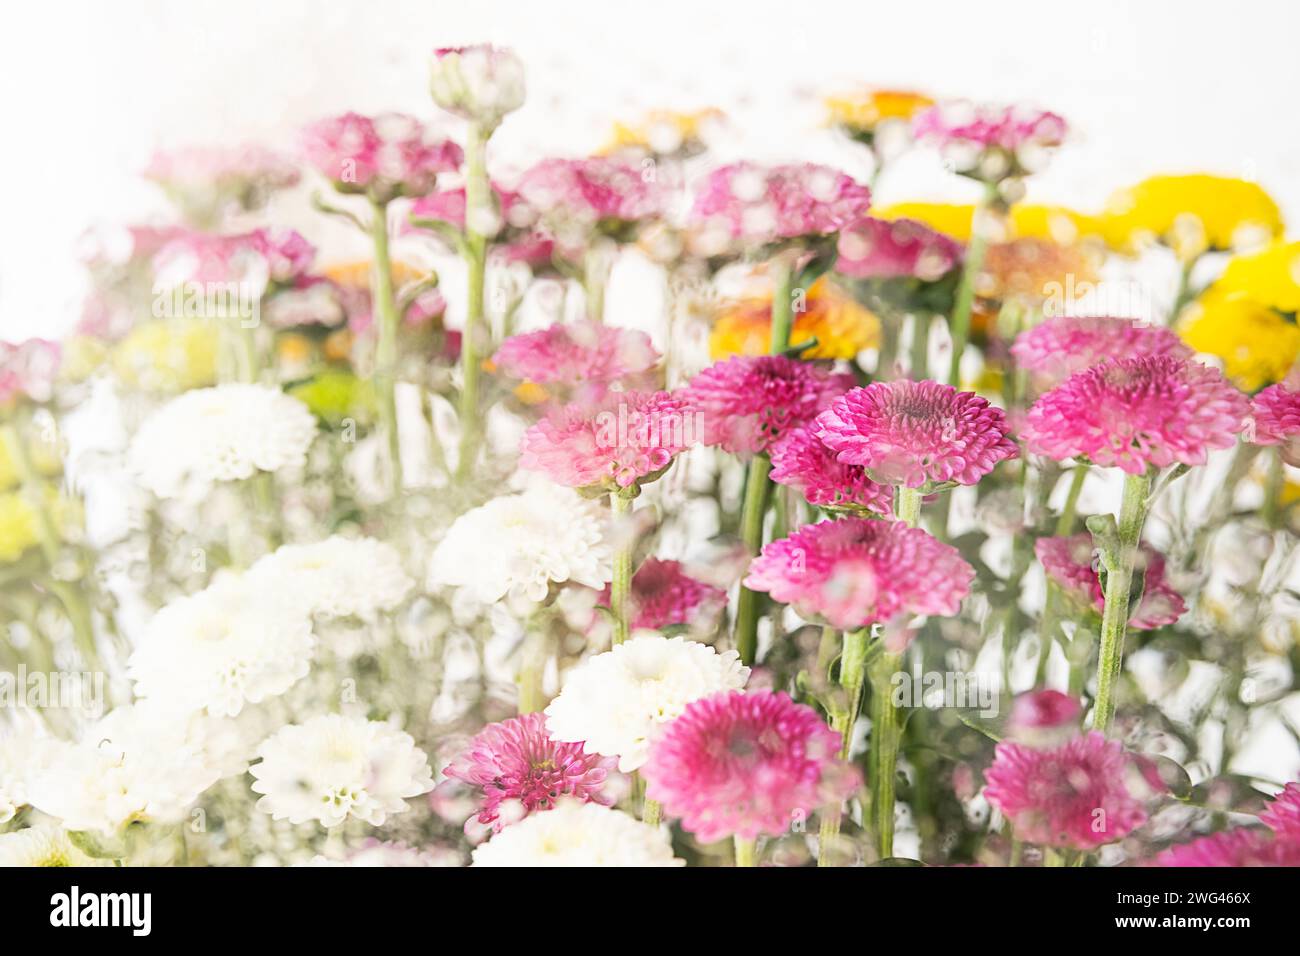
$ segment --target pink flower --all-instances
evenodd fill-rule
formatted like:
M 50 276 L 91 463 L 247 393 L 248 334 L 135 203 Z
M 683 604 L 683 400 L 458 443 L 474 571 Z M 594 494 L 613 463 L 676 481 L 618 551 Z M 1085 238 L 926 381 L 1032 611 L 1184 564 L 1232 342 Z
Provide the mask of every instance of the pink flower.
M 260 294 L 268 283 L 290 285 L 305 274 L 315 257 L 315 247 L 296 231 L 288 229 L 258 229 L 251 232 L 233 235 L 221 235 L 195 231 L 182 233 L 171 238 L 153 257 L 153 265 L 158 283 L 171 286 L 192 282 L 205 283 L 248 283 L 254 294 Z
M 1023 435 L 1031 451 L 1059 461 L 1081 455 L 1101 466 L 1115 466 L 1130 474 L 1139 474 L 1150 466 L 1163 467 L 1176 463 L 1203 465 L 1210 450 L 1232 446 L 1250 407 L 1245 397 L 1225 380 L 1219 371 L 1199 363 L 1164 355 L 1114 359 L 1074 374 L 1061 385 L 1039 398 L 1027 414 Z
M 986 773 L 985 798 L 1012 822 L 1016 838 L 1041 845 L 1088 850 L 1123 838 L 1148 819 L 1144 803 L 1153 793 L 1135 758 L 1116 741 L 1110 741 L 1096 731 L 1075 738 L 1054 749 L 1038 749 L 1003 740 L 996 746 L 994 762 Z
M 680 562 L 650 557 L 645 560 L 636 571 L 632 579 L 629 597 L 629 612 L 632 628 L 657 630 L 677 625 L 688 625 L 700 619 L 712 616 L 724 606 L 727 599 L 726 592 L 688 576 Z M 610 600 L 610 589 L 607 585 L 597 602 L 607 608 Z
M 1171 847 L 1156 858 L 1156 865 L 1167 867 L 1209 867 L 1300 866 L 1300 784 L 1290 783 L 1271 802 L 1259 818 L 1269 829 L 1242 827 L 1225 831 L 1178 846 Z
M 1260 445 L 1281 445 L 1280 453 L 1285 462 L 1293 466 L 1300 467 L 1300 388 L 1290 388 L 1287 383 L 1278 383 L 1267 388 L 1257 394 L 1252 401 L 1254 427 L 1253 442 Z
M 1007 723 L 1007 730 L 1010 738 L 1025 745 L 1039 747 L 1055 746 L 1077 735 L 1082 709 L 1078 699 L 1055 690 L 1046 689 L 1024 693 L 1015 697 Z
M 917 140 L 936 144 L 957 162 L 957 170 L 965 174 L 979 173 L 979 178 L 995 181 L 1024 172 L 1032 151 L 1058 146 L 1063 140 L 1067 129 L 1065 121 L 1057 114 L 1018 106 L 977 105 L 962 100 L 933 106 L 913 118 L 913 133 Z
M 430 74 L 430 89 L 433 100 L 442 108 L 464 119 L 482 124 L 490 129 L 495 128 L 507 114 L 522 107 L 525 97 L 524 65 L 512 51 L 486 44 L 478 44 L 465 47 L 443 48 L 434 51 Z
M 155 152 L 143 173 L 146 178 L 156 183 L 189 214 L 200 219 L 218 217 L 232 207 L 245 210 L 261 209 L 272 192 L 293 186 L 299 181 L 299 171 L 287 158 L 257 144 L 206 146 Z
M 1101 613 L 1104 607 L 1104 595 L 1098 572 L 1093 567 L 1094 543 L 1090 532 L 1082 532 L 1071 536 L 1038 538 L 1035 542 L 1035 553 L 1048 576 L 1071 596 Z M 1165 557 L 1145 543 L 1140 546 L 1137 571 L 1145 574 L 1142 600 L 1131 612 L 1129 626 L 1141 630 L 1148 630 L 1175 623 L 1187 609 L 1182 597 L 1165 579 Z
M 562 248 L 571 249 L 586 243 L 595 231 L 620 239 L 628 237 L 630 227 L 661 215 L 666 209 L 667 197 L 656 181 L 647 179 L 638 168 L 612 159 L 595 157 L 586 159 L 544 159 L 524 173 L 517 186 L 518 195 L 539 213 L 543 225 Z
M 840 462 L 833 451 L 812 433 L 809 427 L 799 427 L 788 432 L 770 446 L 772 468 L 770 475 L 771 481 L 799 489 L 811 504 L 831 509 L 887 515 L 892 514 L 892 489 L 871 480 L 864 468 Z
M 979 396 L 933 381 L 897 380 L 856 388 L 834 401 L 829 409 L 818 416 L 812 430 L 844 463 L 862 466 L 877 480 L 918 488 L 930 483 L 975 484 L 1001 461 L 1018 455 L 1017 445 L 1007 437 L 1009 429 L 1004 413 Z
M 366 193 L 382 203 L 399 196 L 419 197 L 433 189 L 437 174 L 458 169 L 463 159 L 463 150 L 454 142 L 434 136 L 418 119 L 402 114 L 392 113 L 369 117 L 350 112 L 316 122 L 303 131 L 302 148 L 305 160 L 344 193 Z
M 683 828 L 707 844 L 733 835 L 752 840 L 762 834 L 780 836 L 788 832 L 792 821 L 825 806 L 838 804 L 852 794 L 860 783 L 857 769 L 837 759 L 841 736 L 828 728 L 813 708 L 793 702 L 785 693 L 728 691 L 695 701 L 658 736 L 642 769 L 648 798 L 659 801 L 667 815 L 680 818 Z
M 1280 839 L 1286 839 L 1300 843 L 1300 783 L 1288 783 L 1280 793 L 1275 796 L 1267 808 L 1260 816 L 1260 820 L 1276 833 Z
M 761 246 L 781 241 L 816 237 L 837 232 L 864 214 L 870 203 L 870 190 L 838 170 L 810 163 L 767 166 L 739 161 L 715 170 L 700 185 L 690 215 L 692 224 L 701 232 L 703 247 L 713 247 L 716 254 L 731 246 Z
M 848 517 L 805 526 L 786 538 L 765 545 L 760 556 L 751 563 L 744 585 L 748 588 L 769 593 L 774 600 L 792 605 L 804 618 L 820 618 L 840 629 L 855 629 L 890 621 L 902 614 L 955 614 L 969 591 L 975 572 L 954 547 L 940 542 L 921 529 L 868 518 Z
M 574 403 L 558 408 L 527 430 L 523 439 L 520 467 L 544 472 L 556 483 L 582 489 L 611 491 L 633 487 L 659 477 L 677 455 L 694 443 L 696 429 L 690 403 L 678 394 L 663 392 L 610 392 L 600 403 Z
M 554 245 L 551 239 L 536 228 L 537 213 L 516 193 L 493 183 L 492 188 L 500 219 L 478 225 L 480 233 L 496 237 L 491 249 L 492 254 L 510 262 L 521 262 L 534 268 L 551 265 Z M 442 224 L 463 232 L 466 224 L 466 195 L 464 187 L 435 190 L 415 201 L 410 210 L 411 229 L 423 231 L 427 224 Z
M 704 414 L 702 443 L 720 447 L 729 452 L 747 455 L 766 450 L 771 443 L 790 430 L 807 424 L 836 397 L 853 386 L 852 375 L 833 373 L 822 367 L 783 356 L 738 356 L 715 364 L 696 375 L 685 390 L 691 401 Z
M 1120 356 L 1130 358 L 1146 355 L 1167 355 L 1177 359 L 1190 358 L 1193 353 L 1172 330 L 1164 327 L 1147 325 L 1132 319 L 1083 316 L 1060 316 L 1018 334 L 1011 351 L 1019 366 L 1030 373 L 1040 389 L 1052 388 L 1079 371 Z
M 36 338 L 31 338 L 21 343 L 15 344 L 0 341 L 0 409 L 10 406 L 22 396 L 33 402 L 48 402 L 53 396 L 53 392 L 61 361 L 62 349 L 58 342 Z
M 851 278 L 872 280 L 877 279 L 912 278 L 924 281 L 937 281 L 962 261 L 963 251 L 960 243 L 920 222 L 909 219 L 885 220 L 865 217 L 844 228 L 839 237 L 836 271 Z
M 661 359 L 645 332 L 608 326 L 586 320 L 571 322 L 554 324 L 542 330 L 511 336 L 502 343 L 492 360 L 498 372 L 509 378 L 567 390 L 602 393 L 612 384 L 636 385 L 648 384 L 651 372 Z
M 444 771 L 445 775 L 482 790 L 482 804 L 476 820 L 481 824 L 491 824 L 494 832 L 532 812 L 551 809 L 559 797 L 572 796 L 582 801 L 610 805 L 613 801 L 603 793 L 608 774 L 616 767 L 616 758 L 584 753 L 583 743 L 569 743 L 552 740 L 546 729 L 546 717 L 541 713 L 529 713 L 484 727 Z M 506 801 L 517 801 L 522 812 L 502 818 Z

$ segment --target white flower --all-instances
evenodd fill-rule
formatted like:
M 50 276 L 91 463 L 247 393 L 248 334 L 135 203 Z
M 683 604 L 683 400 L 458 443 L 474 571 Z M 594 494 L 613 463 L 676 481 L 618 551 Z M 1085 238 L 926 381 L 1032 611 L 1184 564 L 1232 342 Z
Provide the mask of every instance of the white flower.
M 8 823 L 16 814 L 17 810 L 30 802 L 28 796 L 29 782 L 36 774 L 45 769 L 57 751 L 59 742 L 34 726 L 24 726 L 0 733 L 0 824 Z
M 596 804 L 564 799 L 551 810 L 533 814 L 505 828 L 473 851 L 473 867 L 661 867 L 683 866 L 685 861 L 674 858 L 668 831 L 642 823 L 625 812 Z
M 692 701 L 723 691 L 743 689 L 751 670 L 740 663 L 736 650 L 719 654 L 711 647 L 688 639 L 649 635 L 636 637 L 584 662 L 566 676 L 560 695 L 545 709 L 548 730 L 555 739 L 568 742 L 585 742 L 586 751 L 619 757 L 619 770 L 630 773 L 645 764 L 652 739 L 662 725 L 678 717 Z
M 205 711 L 215 716 L 235 716 L 248 702 L 256 703 L 284 692 L 307 674 L 315 645 L 310 618 L 293 591 L 276 592 L 244 576 L 222 576 L 202 592 L 172 601 L 156 613 L 127 663 L 137 696 L 160 702 L 177 711 Z
M 0 834 L 0 868 L 15 867 L 80 867 L 113 865 L 111 860 L 92 858 L 79 849 L 62 829 L 48 824 L 39 824 L 15 832 Z
M 460 865 L 461 859 L 457 853 L 444 850 L 433 851 L 415 848 L 399 842 L 383 842 L 375 841 L 341 859 L 331 859 L 320 854 L 305 863 L 295 865 L 314 867 L 439 867 Z
M 251 790 L 263 795 L 256 807 L 295 824 L 316 820 L 327 827 L 339 825 L 351 815 L 377 827 L 391 814 L 407 810 L 405 799 L 432 790 L 432 776 L 425 754 L 417 748 L 411 736 L 384 723 L 332 714 L 315 717 L 303 724 L 286 726 L 262 743 L 258 751 L 262 760 L 249 768 L 256 779 Z
M 415 583 L 402 568 L 400 555 L 392 545 L 370 538 L 350 538 L 337 535 L 313 544 L 285 545 L 258 561 L 248 573 L 262 586 L 300 602 L 308 614 L 319 614 L 331 617 L 357 617 L 368 621 L 400 604 Z
M 273 387 L 247 384 L 227 384 L 189 391 L 167 403 L 147 418 L 131 442 L 129 457 L 132 470 L 140 477 L 142 484 L 160 498 L 194 497 L 206 493 L 214 483 L 247 479 L 259 471 L 272 473 L 288 466 L 302 466 L 317 429 L 316 421 L 305 404 Z
M 525 94 L 524 70 L 522 63 L 512 51 L 486 45 L 480 45 L 457 49 L 438 50 L 434 55 L 430 76 L 430 89 L 433 100 L 442 108 L 464 119 L 480 122 L 490 128 L 495 128 L 507 114 L 523 105 Z
M 491 604 L 506 598 L 540 602 L 547 596 L 551 583 L 574 583 L 600 589 L 611 577 L 610 549 L 605 539 L 607 519 L 599 503 L 581 498 L 573 490 L 538 482 L 522 493 L 498 497 L 458 517 L 432 555 L 429 576 L 430 586 L 457 586 L 481 604 Z
M 119 706 L 84 729 L 78 743 L 62 742 L 44 770 L 36 774 L 29 787 L 30 804 L 61 821 L 67 830 L 94 830 L 110 833 L 133 821 L 178 822 L 197 797 L 229 770 L 211 750 L 213 722 L 201 717 L 186 718 L 145 702 Z

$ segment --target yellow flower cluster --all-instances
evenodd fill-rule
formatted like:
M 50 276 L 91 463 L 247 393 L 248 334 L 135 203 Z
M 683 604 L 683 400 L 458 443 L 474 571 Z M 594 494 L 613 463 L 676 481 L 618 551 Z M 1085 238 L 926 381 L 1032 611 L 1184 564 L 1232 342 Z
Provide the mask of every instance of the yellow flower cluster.
M 173 392 L 209 386 L 216 382 L 220 330 L 216 323 L 194 318 L 173 318 L 148 321 L 137 326 L 111 350 L 110 361 L 114 372 L 125 385 L 151 392 Z
M 17 489 L 0 494 L 0 565 L 15 562 L 31 549 L 37 547 L 41 541 L 38 516 L 23 490 Z M 59 495 L 54 489 L 46 487 L 44 491 L 46 506 L 57 531 L 61 533 L 78 517 L 77 510 L 73 504 Z
M 601 155 L 609 155 L 632 150 L 661 154 L 694 153 L 702 149 L 711 127 L 721 124 L 726 115 L 715 107 L 694 111 L 651 110 L 635 123 L 615 122 L 606 142 L 597 153 Z
M 1101 236 L 1104 232 L 1101 220 L 1097 217 L 1062 206 L 1020 203 L 1012 206 L 1004 230 L 1006 238 L 1045 239 L 1064 244 Z M 871 209 L 871 215 L 885 219 L 909 218 L 922 222 L 934 229 L 962 242 L 969 242 L 972 232 L 975 206 L 970 204 L 956 204 L 921 202 L 905 202 Z
M 1221 277 L 1215 282 L 1215 288 L 1224 293 L 1244 296 L 1283 313 L 1293 314 L 1300 311 L 1300 242 L 1276 242 L 1258 252 L 1237 256 L 1230 260 Z
M 877 317 L 823 277 L 808 289 L 803 300 L 797 303 L 790 339 L 791 345 L 796 346 L 815 337 L 818 344 L 801 354 L 812 359 L 851 359 L 861 351 L 878 345 L 880 327 Z M 765 294 L 727 302 L 720 305 L 710 338 L 710 353 L 715 360 L 738 355 L 764 355 L 769 351 L 772 296 L 770 291 Z
M 1153 176 L 1133 186 L 1118 191 L 1108 200 L 1102 219 L 1108 244 L 1121 251 L 1140 251 L 1146 243 L 1161 242 L 1171 248 L 1186 262 L 1207 250 L 1228 250 L 1256 244 L 1282 234 L 1283 224 L 1279 209 L 1271 197 L 1255 183 L 1238 179 L 1202 174 Z
M 1199 352 L 1216 356 L 1222 360 L 1226 376 L 1246 392 L 1254 392 L 1284 378 L 1300 356 L 1300 327 L 1273 309 L 1246 296 L 1223 291 L 1214 287 L 1188 308 L 1181 319 L 1180 333 L 1188 345 Z

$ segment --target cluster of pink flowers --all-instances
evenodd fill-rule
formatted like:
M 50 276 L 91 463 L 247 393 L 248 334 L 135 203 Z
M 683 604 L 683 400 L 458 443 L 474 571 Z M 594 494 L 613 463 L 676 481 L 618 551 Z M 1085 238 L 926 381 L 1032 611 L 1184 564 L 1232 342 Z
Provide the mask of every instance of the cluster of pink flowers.
M 810 163 L 767 166 L 740 161 L 717 169 L 708 175 L 697 192 L 690 216 L 692 225 L 701 232 L 703 247 L 716 246 L 717 253 L 732 245 L 760 246 L 787 240 L 816 237 L 835 233 L 865 214 L 870 204 L 870 190 L 843 173 L 831 168 Z
M 569 323 L 558 323 L 537 331 L 515 335 L 502 342 L 492 360 L 497 372 L 509 378 L 572 392 L 600 395 L 612 385 L 639 386 L 648 384 L 660 356 L 644 332 L 599 324 L 585 319 Z
M 1300 468 L 1300 388 L 1284 381 L 1268 387 L 1256 395 L 1252 402 L 1253 440 L 1256 444 L 1268 446 L 1279 445 L 1283 460 L 1290 465 Z
M 1144 324 L 1132 319 L 1085 316 L 1063 316 L 1050 319 L 1036 327 L 1020 333 L 1010 349 L 1019 367 L 1029 372 L 1040 390 L 1054 387 L 1075 373 L 1118 356 L 1130 358 L 1147 355 L 1164 355 L 1179 359 L 1190 358 L 1193 353 L 1171 329 Z
M 830 401 L 853 387 L 853 377 L 846 373 L 834 373 L 821 366 L 783 356 L 738 356 L 715 364 L 697 374 L 684 390 L 691 403 L 703 416 L 702 443 L 744 455 L 765 451 L 774 441 L 789 431 L 811 422 Z
M 1156 858 L 1156 865 L 1167 867 L 1300 867 L 1300 784 L 1290 782 L 1270 803 L 1259 819 L 1268 829 L 1252 827 L 1238 827 L 1168 849 Z
M 302 138 L 302 150 L 305 161 L 345 193 L 366 193 L 382 203 L 399 196 L 417 197 L 424 195 L 433 188 L 439 173 L 456 170 L 463 162 L 463 151 L 455 142 L 435 135 L 418 120 L 403 114 L 391 113 L 370 117 L 350 112 L 316 122 L 305 129 Z
M 493 183 L 492 188 L 500 221 L 479 225 L 479 231 L 496 237 L 491 249 L 493 256 L 508 262 L 519 262 L 534 268 L 546 267 L 551 263 L 554 251 L 554 241 L 537 228 L 537 212 L 516 193 Z M 466 192 L 464 186 L 435 190 L 416 200 L 411 206 L 410 219 L 415 229 L 428 224 L 443 224 L 463 233 L 466 226 Z
M 1017 456 L 1017 445 L 1008 437 L 1009 427 L 1004 413 L 980 396 L 929 380 L 921 381 L 899 380 L 855 388 L 837 399 L 816 418 L 813 431 L 844 463 L 863 466 L 875 480 L 918 488 L 931 484 L 975 484 L 1002 460 Z
M 596 403 L 580 402 L 558 407 L 527 430 L 522 441 L 520 467 L 543 472 L 558 484 L 581 489 L 611 491 L 632 488 L 659 477 L 676 456 L 696 442 L 692 405 L 677 393 L 628 391 L 611 393 Z
M 1233 446 L 1249 408 L 1248 400 L 1214 368 L 1167 354 L 1114 359 L 1076 373 L 1062 384 L 1039 398 L 1029 411 L 1023 431 L 1029 450 L 1059 461 L 1082 455 L 1097 465 L 1118 467 L 1128 474 L 1139 474 L 1150 466 L 1163 467 L 1176 463 L 1203 465 L 1210 450 Z
M 848 517 L 805 526 L 787 537 L 764 545 L 761 555 L 752 562 L 743 584 L 750 589 L 769 593 L 774 600 L 790 605 L 805 618 L 821 619 L 840 629 L 855 629 L 892 621 L 900 614 L 955 614 L 969 591 L 976 572 L 952 546 L 941 542 L 919 528 L 868 518 Z
M 909 219 L 885 220 L 865 216 L 844 228 L 839 237 L 836 271 L 847 277 L 866 280 L 909 278 L 925 281 L 937 281 L 959 265 L 963 256 L 962 244 L 923 223 Z
M 144 171 L 144 176 L 158 184 L 186 210 L 195 213 L 221 214 L 225 204 L 246 210 L 260 208 L 272 192 L 296 185 L 300 177 L 298 168 L 285 156 L 258 144 L 242 144 L 230 146 L 195 147 L 154 153 Z
M 51 400 L 61 361 L 62 351 L 60 344 L 46 339 L 32 338 L 17 344 L 0 341 L 0 411 L 22 397 L 35 402 L 45 402 Z
M 689 576 L 681 562 L 650 557 L 641 563 L 632 578 L 628 610 L 631 628 L 657 630 L 678 625 L 688 625 L 714 617 L 726 604 L 726 592 Z M 610 589 L 607 585 L 597 601 L 607 608 L 610 600 Z
M 1014 152 L 1029 146 L 1045 147 L 1058 146 L 1063 140 L 1068 129 L 1065 120 L 1057 114 L 1021 106 L 996 106 L 954 101 L 931 107 L 918 114 L 913 121 L 913 132 L 918 140 L 932 142 L 942 147 L 967 146 L 982 150 L 993 148 Z
M 1094 543 L 1090 532 L 1082 532 L 1073 536 L 1039 538 L 1035 543 L 1035 552 L 1047 575 L 1069 594 L 1100 613 L 1104 606 L 1104 595 L 1099 575 L 1093 564 Z M 1141 601 L 1130 613 L 1129 627 L 1141 630 L 1148 630 L 1174 623 L 1186 612 L 1186 605 L 1182 597 L 1165 578 L 1165 557 L 1148 545 L 1142 544 L 1139 551 L 1137 572 L 1146 574 Z
M 573 797 L 583 801 L 610 805 L 613 801 L 605 792 L 609 776 L 616 766 L 616 758 L 584 753 L 583 744 L 556 741 L 547 733 L 545 716 L 540 713 L 529 713 L 484 727 L 444 771 L 445 775 L 480 790 L 481 801 L 477 822 L 496 831 L 530 813 L 551 809 L 561 797 Z
M 733 836 L 752 840 L 763 834 L 779 836 L 789 831 L 793 818 L 845 800 L 860 785 L 857 769 L 837 758 L 841 739 L 811 707 L 796 703 L 785 693 L 766 691 L 745 692 L 731 691 L 697 700 L 666 727 L 652 745 L 648 761 L 642 768 L 648 798 L 660 801 L 667 816 L 680 818 L 682 827 L 705 843 Z
M 770 477 L 773 482 L 799 489 L 810 503 L 824 508 L 887 515 L 892 513 L 892 488 L 872 480 L 862 466 L 843 463 L 837 458 L 835 452 L 817 437 L 808 426 L 792 429 L 771 445 L 769 450 L 772 466 Z
M 290 229 L 259 229 L 243 234 L 221 235 L 195 231 L 184 232 L 171 237 L 153 257 L 153 266 L 157 280 L 165 286 L 188 282 L 213 283 L 244 282 L 257 285 L 271 284 L 288 285 L 305 275 L 315 257 L 316 248 L 300 234 Z
M 640 168 L 608 158 L 594 157 L 583 159 L 550 158 L 540 161 L 525 172 L 517 184 L 516 191 L 539 215 L 542 223 L 563 247 L 589 240 L 592 230 L 599 228 L 616 235 L 631 225 L 660 216 L 666 209 L 667 198 L 657 181 L 642 175 Z

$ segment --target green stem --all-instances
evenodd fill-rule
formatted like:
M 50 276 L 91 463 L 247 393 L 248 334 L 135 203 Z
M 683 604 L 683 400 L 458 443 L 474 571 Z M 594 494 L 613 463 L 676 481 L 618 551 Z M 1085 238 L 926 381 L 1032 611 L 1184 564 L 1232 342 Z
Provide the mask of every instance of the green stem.
M 614 622 L 613 645 L 626 642 L 630 633 L 630 624 L 628 614 L 628 597 L 631 587 L 633 555 L 636 544 L 629 521 L 633 506 L 633 499 L 614 492 L 611 496 L 611 505 L 614 525 L 613 533 L 618 544 L 613 557 L 613 571 L 611 585 L 611 611 Z
M 586 317 L 591 321 L 602 324 L 604 320 L 606 287 L 611 269 L 610 252 L 603 243 L 598 240 L 592 243 L 584 257 L 582 278 L 586 307 Z
M 901 714 L 893 704 L 892 678 L 901 665 L 901 655 L 884 653 L 869 667 L 869 678 L 872 686 L 871 707 L 871 757 L 869 765 L 871 796 L 871 813 L 879 857 L 885 859 L 892 856 L 895 815 L 895 782 L 901 730 Z
M 736 835 L 734 839 L 735 861 L 735 867 L 756 867 L 756 840 L 748 840 Z
M 851 754 L 854 727 L 861 705 L 866 679 L 867 650 L 870 637 L 869 629 L 862 629 L 843 632 L 839 668 L 839 683 L 843 693 L 833 697 L 829 715 L 831 728 L 840 735 L 839 758 L 847 761 Z M 843 805 L 825 807 L 820 816 L 818 866 L 829 866 L 831 857 L 830 844 L 839 835 Z
M 921 311 L 914 316 L 913 325 L 913 339 L 911 345 L 911 364 L 910 374 L 913 381 L 920 381 L 928 378 L 928 358 L 931 318 L 929 312 Z
M 1277 530 L 1281 525 L 1281 496 L 1285 486 L 1285 471 L 1280 448 L 1270 449 L 1262 515 L 1265 525 L 1271 530 Z
M 974 213 L 972 232 L 957 290 L 951 326 L 952 350 L 948 380 L 948 384 L 954 387 L 960 387 L 960 365 L 968 341 L 976 284 L 982 267 L 987 246 L 987 238 L 983 226 L 983 219 L 997 197 L 997 185 L 987 184 L 981 200 Z
M 372 307 L 374 311 L 377 340 L 375 363 L 375 380 L 382 429 L 386 440 L 389 463 L 390 495 L 393 499 L 400 495 L 403 484 L 396 406 L 396 381 L 398 314 L 393 289 L 387 218 L 387 202 L 371 199 L 371 236 L 375 251 L 372 285 Z
M 759 554 L 763 541 L 763 528 L 771 486 L 768 477 L 771 467 L 770 460 L 764 455 L 757 455 L 749 466 L 742 509 L 741 534 L 748 554 L 752 557 Z M 759 595 L 742 585 L 739 593 L 735 627 L 735 646 L 744 664 L 752 665 L 756 658 Z
M 790 346 L 790 337 L 794 320 L 793 307 L 793 274 L 791 264 L 784 256 L 778 256 L 772 260 L 769 266 L 773 282 L 769 353 L 773 355 L 783 354 Z
M 1055 530 L 1056 536 L 1066 536 L 1072 533 L 1075 525 L 1078 500 L 1089 470 L 1089 465 L 1080 463 L 1076 465 L 1072 472 L 1071 481 L 1061 515 L 1058 519 Z
M 909 488 L 899 485 L 896 489 L 894 506 L 896 519 L 912 527 L 917 527 L 923 495 L 920 489 Z
M 543 679 L 547 656 L 547 640 L 544 623 L 540 625 L 533 623 L 529 626 L 538 627 L 537 633 L 526 636 L 517 682 L 518 688 L 518 714 L 523 714 L 539 712 L 544 709 L 547 704 L 543 688 Z
M 486 345 L 484 298 L 488 237 L 478 231 L 484 209 L 488 208 L 492 200 L 486 166 L 486 144 L 491 131 L 472 121 L 468 129 L 465 153 L 466 225 L 465 255 L 468 281 L 466 317 L 461 343 L 462 388 L 460 393 L 459 418 L 461 433 L 457 477 L 463 480 L 473 472 L 479 443 L 479 407 L 480 347 Z
M 642 806 L 642 821 L 647 824 L 656 827 L 660 824 L 662 816 L 662 810 L 659 802 L 649 798 L 644 798 Z
M 1115 692 L 1121 673 L 1129 610 L 1131 586 L 1142 528 L 1145 520 L 1151 487 L 1151 477 L 1149 471 L 1136 475 L 1126 475 L 1125 480 L 1117 536 L 1102 548 L 1101 559 L 1107 572 L 1098 667 L 1098 689 L 1093 720 L 1093 728 L 1108 733 L 1115 712 Z

